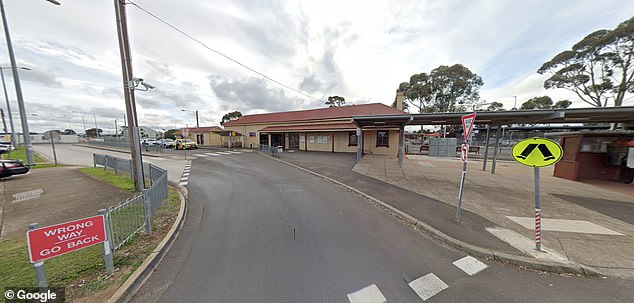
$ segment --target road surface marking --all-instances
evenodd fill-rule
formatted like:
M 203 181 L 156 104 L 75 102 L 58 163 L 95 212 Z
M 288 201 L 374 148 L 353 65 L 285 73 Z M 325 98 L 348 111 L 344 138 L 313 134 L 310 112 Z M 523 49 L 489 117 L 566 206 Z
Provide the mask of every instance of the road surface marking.
M 240 154 L 243 152 L 231 151 L 226 151 L 227 153 L 236 154 Z
M 440 279 L 433 273 L 430 273 L 413 281 L 408 284 L 417 294 L 424 302 L 449 286 Z
M 13 199 L 12 203 L 14 203 L 31 199 L 38 198 L 39 198 L 42 193 L 43 193 L 43 189 L 42 188 L 19 193 L 13 194 Z
M 348 299 L 350 303 L 383 303 L 387 302 L 385 298 L 379 289 L 375 284 L 366 287 L 362 289 L 347 295 Z
M 225 155 L 229 155 L 232 153 L 224 152 L 219 152 L 217 154 Z
M 472 276 L 483 270 L 487 268 L 488 266 L 482 262 L 470 256 L 466 256 L 466 257 L 460 259 L 452 263 L 456 266 L 469 275 Z
M 624 236 L 623 234 L 588 221 L 582 220 L 547 219 L 542 217 L 541 226 L 542 231 L 550 231 L 567 232 L 591 234 L 616 235 Z M 526 228 L 530 229 L 534 229 L 534 218 L 530 217 L 523 217 L 505 216 L 509 219 L 521 225 Z
M 187 182 L 180 182 L 179 185 L 184 186 L 188 185 L 187 184 Z
M 535 245 L 533 240 L 513 231 L 499 227 L 495 228 L 489 227 L 485 229 L 490 233 L 511 245 L 515 248 L 538 259 L 562 262 L 570 262 L 565 256 L 549 249 L 542 245 L 540 251 L 535 250 Z
M 220 154 L 214 153 L 206 153 L 203 155 L 212 156 L 217 156 Z

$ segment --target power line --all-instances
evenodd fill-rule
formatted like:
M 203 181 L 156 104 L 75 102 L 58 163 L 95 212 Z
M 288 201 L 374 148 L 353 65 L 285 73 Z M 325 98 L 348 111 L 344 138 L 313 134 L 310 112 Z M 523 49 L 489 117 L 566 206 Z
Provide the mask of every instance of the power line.
M 205 48 L 219 55 L 264 78 L 278 85 L 315 100 L 324 102 L 322 100 L 292 87 L 278 81 L 234 59 L 220 51 L 217 50 L 210 47 L 203 42 L 196 38 L 190 35 L 184 31 L 173 25 L 135 3 L 131 1 L 126 2 L 131 4 L 139 9 L 157 20 L 188 38 L 199 44 Z

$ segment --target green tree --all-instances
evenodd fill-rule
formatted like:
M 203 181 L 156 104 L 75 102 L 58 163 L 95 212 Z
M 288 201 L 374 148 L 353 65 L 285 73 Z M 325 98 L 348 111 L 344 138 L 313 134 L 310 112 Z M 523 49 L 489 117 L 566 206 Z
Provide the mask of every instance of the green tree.
M 479 97 L 479 90 L 483 83 L 482 78 L 472 72 L 467 68 L 459 63 L 452 66 L 440 66 L 431 71 L 429 74 L 425 73 L 415 74 L 411 76 L 409 82 L 404 82 L 399 85 L 397 92 L 403 92 L 406 101 L 420 112 L 448 112 L 465 111 L 466 105 L 474 103 Z
M 568 108 L 572 103 L 571 101 L 567 100 L 561 100 L 559 101 L 558 101 L 551 107 L 555 109 L 562 108 Z
M 549 109 L 552 107 L 553 103 L 552 99 L 548 96 L 543 96 L 541 97 L 536 97 L 532 98 L 525 102 L 521 105 L 520 109 L 528 110 L 529 109 Z
M 219 123 L 223 126 L 227 121 L 231 121 L 239 119 L 241 116 L 242 118 L 242 113 L 238 111 L 234 111 L 228 113 L 223 116 L 221 122 Z
M 167 138 L 172 139 L 176 139 L 176 133 L 180 131 L 179 129 L 170 129 L 166 131 L 164 135 L 166 139 Z
M 540 97 L 535 97 L 530 99 L 522 104 L 520 109 L 528 110 L 533 109 L 549 109 L 566 108 L 570 106 L 572 102 L 568 100 L 563 100 L 557 101 L 554 105 L 552 99 L 548 96 L 542 96 Z
M 502 103 L 493 101 L 495 102 L 491 102 L 487 108 L 486 107 L 486 111 L 505 111 L 504 106 Z
M 610 101 L 616 106 L 621 106 L 626 95 L 634 93 L 634 16 L 628 20 L 620 24 L 614 30 L 598 30 L 588 35 L 573 46 L 571 50 L 563 51 L 541 66 L 537 72 L 541 74 L 551 74 L 544 84 L 545 89 L 556 88 L 562 88 L 572 91 L 583 101 L 595 107 L 607 107 Z
M 327 101 L 324 103 L 330 107 L 339 107 L 344 105 L 345 103 L 345 99 L 344 97 L 336 96 L 329 96 Z

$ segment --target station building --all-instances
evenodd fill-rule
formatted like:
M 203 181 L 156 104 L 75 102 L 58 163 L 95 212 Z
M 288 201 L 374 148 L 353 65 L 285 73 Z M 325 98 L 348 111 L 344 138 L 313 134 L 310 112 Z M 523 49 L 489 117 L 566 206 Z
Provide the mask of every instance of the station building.
M 353 122 L 352 116 L 361 116 L 404 115 L 404 111 L 379 103 L 370 103 L 335 107 L 261 114 L 246 115 L 236 120 L 225 123 L 225 130 L 233 131 L 242 135 L 243 148 L 257 148 L 262 145 L 278 146 L 286 150 L 341 152 L 356 152 L 360 143 L 363 154 L 376 154 L 397 155 L 400 131 L 398 127 L 387 125 L 379 125 L 363 128 L 359 138 L 356 133 L 357 127 Z

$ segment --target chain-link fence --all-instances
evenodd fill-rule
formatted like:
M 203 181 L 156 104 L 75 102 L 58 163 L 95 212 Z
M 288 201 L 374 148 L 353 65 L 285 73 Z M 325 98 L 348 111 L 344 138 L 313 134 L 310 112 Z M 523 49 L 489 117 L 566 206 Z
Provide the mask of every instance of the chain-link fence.
M 168 194 L 168 188 L 167 171 L 148 163 L 144 163 L 144 169 L 145 175 L 150 184 L 149 188 L 136 196 L 108 209 L 106 217 L 110 231 L 110 241 L 111 247 L 114 251 L 123 245 L 144 228 L 147 234 L 151 234 L 151 221 L 153 216 L 166 198 Z M 131 160 L 114 157 L 106 155 L 93 154 L 94 166 L 101 166 L 105 169 L 112 169 L 116 172 L 123 172 L 132 178 L 132 164 Z

